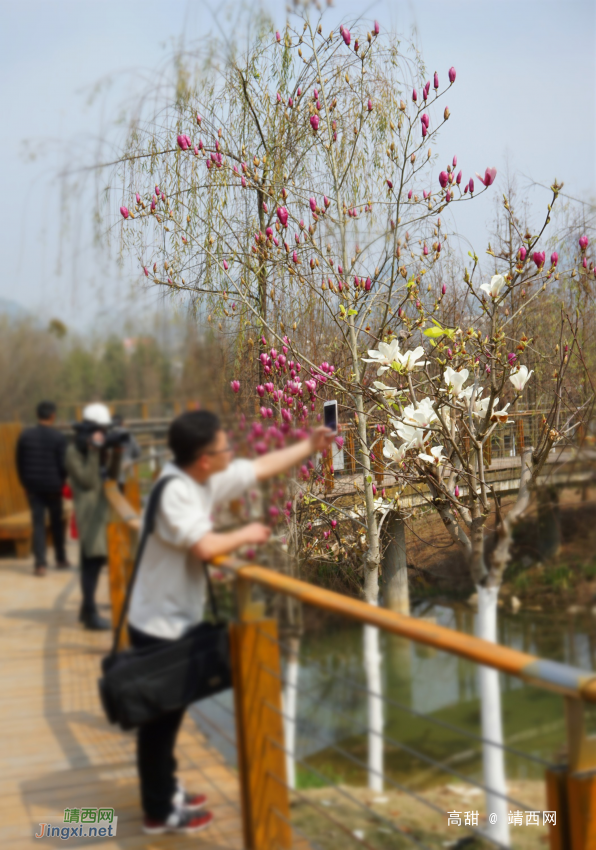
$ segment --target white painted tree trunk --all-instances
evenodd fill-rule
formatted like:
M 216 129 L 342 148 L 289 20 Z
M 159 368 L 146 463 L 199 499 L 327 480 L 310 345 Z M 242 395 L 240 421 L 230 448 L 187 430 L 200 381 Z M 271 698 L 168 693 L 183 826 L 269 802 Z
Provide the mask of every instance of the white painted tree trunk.
M 510 844 L 508 819 L 509 803 L 501 796 L 507 793 L 505 773 L 505 759 L 502 747 L 503 741 L 501 699 L 498 671 L 481 665 L 478 669 L 481 710 L 481 731 L 484 739 L 493 743 L 483 743 L 483 772 L 486 789 L 486 807 L 487 815 L 496 814 L 496 824 L 487 823 L 487 835 L 506 846 Z M 487 587 L 477 586 L 478 602 L 477 636 L 493 643 L 497 643 L 497 603 L 499 587 Z
M 297 637 L 289 640 L 289 651 L 286 669 L 286 677 L 283 698 L 284 727 L 286 758 L 286 770 L 288 786 L 294 790 L 296 786 L 295 759 L 296 733 L 296 720 L 299 666 L 299 648 L 300 642 Z
M 368 693 L 367 698 L 368 732 L 368 788 L 375 792 L 383 792 L 383 753 L 384 749 L 383 732 L 383 709 L 381 671 L 381 656 L 379 644 L 379 631 L 376 627 L 364 625 L 364 661 Z

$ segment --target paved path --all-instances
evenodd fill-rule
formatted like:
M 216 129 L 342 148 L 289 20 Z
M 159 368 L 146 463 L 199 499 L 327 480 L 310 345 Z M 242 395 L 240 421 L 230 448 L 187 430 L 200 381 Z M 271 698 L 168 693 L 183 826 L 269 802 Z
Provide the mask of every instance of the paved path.
M 207 792 L 215 820 L 211 828 L 193 837 L 177 836 L 150 837 L 142 835 L 133 736 L 107 724 L 98 700 L 96 683 L 100 659 L 109 647 L 110 634 L 84 631 L 77 621 L 79 600 L 78 571 L 49 571 L 45 578 L 33 578 L 30 562 L 8 559 L 0 561 L 0 679 L 2 686 L 0 709 L 0 846 L 17 850 L 42 846 L 122 848 L 198 848 L 202 850 L 239 850 L 242 846 L 237 780 L 235 775 L 187 716 L 179 738 L 177 754 L 180 777 L 188 789 Z M 34 839 L 40 823 L 63 823 L 65 808 L 113 807 L 118 818 L 117 838 Z M 99 598 L 107 602 L 107 582 L 104 570 Z

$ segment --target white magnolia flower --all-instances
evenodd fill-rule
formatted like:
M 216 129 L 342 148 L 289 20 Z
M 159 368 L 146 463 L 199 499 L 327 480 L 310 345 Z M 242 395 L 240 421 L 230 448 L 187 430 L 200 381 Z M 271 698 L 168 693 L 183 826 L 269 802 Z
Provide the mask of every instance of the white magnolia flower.
M 500 274 L 492 276 L 490 284 L 483 284 L 479 287 L 493 298 L 497 298 L 503 288 L 506 284 L 506 279 Z
M 397 420 L 392 420 L 396 430 L 391 436 L 399 436 L 405 443 L 407 448 L 413 448 L 411 447 L 424 448 L 424 430 Z
M 445 382 L 449 388 L 449 392 L 457 398 L 461 395 L 463 385 L 468 378 L 470 372 L 466 369 L 463 369 L 459 372 L 448 366 L 444 372 L 444 378 Z
M 510 405 L 508 402 L 500 411 L 493 408 L 493 412 L 491 416 L 491 421 L 497 421 L 503 424 L 508 422 L 512 422 L 514 420 L 509 420 L 507 411 Z M 499 398 L 496 398 L 494 407 L 496 407 Z
M 421 453 L 418 455 L 419 459 L 431 464 L 438 465 L 446 460 L 442 453 L 443 453 L 443 446 L 435 446 L 430 449 L 430 455 L 426 453 Z
M 384 442 L 383 451 L 383 455 L 390 460 L 397 462 L 401 462 L 404 458 L 407 447 L 405 443 L 398 448 L 394 444 L 392 441 L 386 438 Z
M 427 427 L 438 418 L 433 406 L 433 400 L 429 397 L 425 397 L 418 402 L 418 406 L 412 404 L 405 407 L 403 413 L 403 420 L 410 424 L 423 427 Z
M 381 497 L 376 498 L 373 503 L 374 505 L 374 511 L 383 510 L 388 510 L 391 506 L 391 502 L 385 500 Z
M 418 366 L 425 366 L 428 361 L 416 362 L 425 354 L 423 346 L 419 346 L 411 351 L 407 351 L 402 354 L 397 353 L 396 359 L 407 372 L 413 371 Z
M 378 350 L 368 350 L 369 358 L 362 358 L 363 361 L 377 364 L 379 367 L 377 371 L 378 376 L 382 374 L 389 369 L 392 363 L 395 362 L 399 353 L 399 341 L 396 337 L 391 343 L 379 343 Z
M 510 374 L 509 378 L 515 389 L 521 392 L 524 388 L 534 370 L 528 371 L 528 367 L 522 364 L 519 368 Z
M 377 391 L 382 392 L 385 398 L 393 398 L 397 395 L 398 391 L 396 388 L 389 387 L 385 385 L 379 381 L 374 381 L 373 384 L 374 387 Z

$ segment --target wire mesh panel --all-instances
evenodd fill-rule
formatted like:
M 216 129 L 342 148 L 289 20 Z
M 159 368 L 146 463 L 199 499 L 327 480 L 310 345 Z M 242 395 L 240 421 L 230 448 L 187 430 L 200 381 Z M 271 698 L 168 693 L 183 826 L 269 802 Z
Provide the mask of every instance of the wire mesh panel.
M 286 760 L 285 784 L 291 800 L 289 820 L 295 837 L 305 836 L 311 846 L 328 850 L 339 847 L 395 848 L 444 846 L 538 848 L 548 842 L 549 829 L 557 815 L 547 797 L 546 772 L 556 773 L 566 738 L 562 697 L 531 686 L 511 676 L 501 676 L 505 743 L 496 747 L 503 755 L 507 783 L 504 792 L 493 788 L 491 800 L 501 796 L 506 813 L 510 844 L 493 834 L 486 805 L 487 782 L 483 768 L 487 747 L 495 744 L 481 735 L 478 665 L 391 634 L 379 633 L 380 690 L 371 694 L 364 626 L 308 608 L 304 612 L 304 629 L 299 639 L 261 634 L 265 640 L 276 640 L 283 663 L 278 673 L 265 665 L 267 675 L 279 678 L 284 697 L 280 707 L 269 706 L 284 722 L 284 741 L 271 738 L 272 745 L 282 751 Z M 442 624 L 455 626 L 453 610 L 436 606 L 432 613 Z M 371 760 L 371 738 L 378 737 L 383 760 L 379 771 Z M 382 729 L 370 720 L 376 699 L 381 703 Z M 509 634 L 514 644 L 524 636 Z M 269 595 L 266 604 L 275 607 Z

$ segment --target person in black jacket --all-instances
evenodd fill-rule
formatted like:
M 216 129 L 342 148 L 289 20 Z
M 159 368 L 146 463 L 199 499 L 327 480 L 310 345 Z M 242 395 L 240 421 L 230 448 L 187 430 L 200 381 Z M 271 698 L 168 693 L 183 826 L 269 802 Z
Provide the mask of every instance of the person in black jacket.
M 19 437 L 16 452 L 16 460 L 18 473 L 21 483 L 27 494 L 31 510 L 33 531 L 33 549 L 35 561 L 34 573 L 38 576 L 46 575 L 46 547 L 45 514 L 47 509 L 49 515 L 56 560 L 58 568 L 69 568 L 65 552 L 64 529 L 62 514 L 62 489 L 66 479 L 65 455 L 66 449 L 66 437 L 53 427 L 56 416 L 56 405 L 52 402 L 44 401 L 37 405 L 38 425 L 24 430 Z

